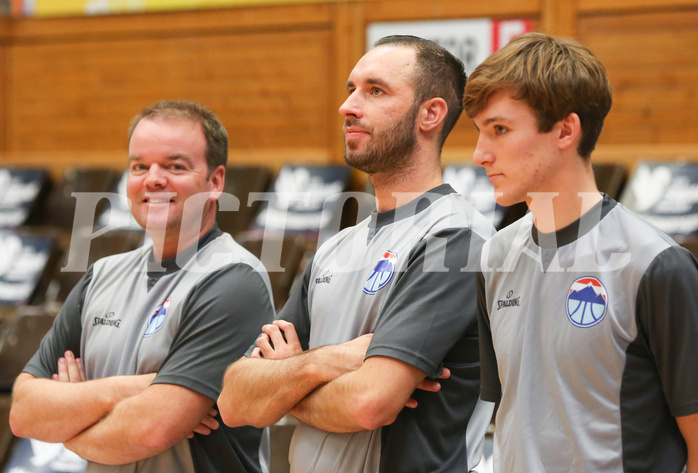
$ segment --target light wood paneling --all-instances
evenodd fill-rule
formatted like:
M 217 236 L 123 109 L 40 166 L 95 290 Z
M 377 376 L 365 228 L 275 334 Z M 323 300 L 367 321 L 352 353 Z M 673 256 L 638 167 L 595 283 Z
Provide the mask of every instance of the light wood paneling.
M 613 88 L 614 104 L 607 120 L 600 140 L 600 144 L 675 143 L 698 143 L 698 128 L 693 117 L 698 101 L 698 8 L 692 10 L 630 14 L 599 15 L 582 17 L 579 22 L 580 40 L 594 51 L 606 67 Z
M 538 15 L 540 11 L 539 0 L 501 0 L 486 2 L 479 0 L 381 0 L 373 1 L 369 0 L 362 2 L 365 8 L 365 17 L 367 22 L 392 21 L 405 21 L 449 18 L 509 17 Z
M 66 151 L 95 149 L 96 145 L 108 150 L 125 148 L 125 131 L 132 116 L 143 107 L 161 99 L 184 98 L 203 102 L 215 111 L 228 129 L 232 147 L 244 149 L 294 147 L 327 147 L 328 133 L 326 109 L 330 97 L 330 32 L 321 30 L 205 35 L 158 38 L 147 37 L 100 42 L 69 42 L 58 44 L 20 44 L 8 50 L 10 64 L 8 97 L 11 113 L 8 123 L 9 151 Z M 35 127 L 38 122 L 45 125 L 38 134 Z
M 540 31 L 552 35 L 575 36 L 576 30 L 577 11 L 576 0 L 568 0 L 564 1 L 554 0 L 542 0 L 543 6 L 541 14 Z
M 698 131 L 692 116 L 698 102 L 698 0 L 500 0 L 492 3 L 475 0 L 364 0 L 297 5 L 246 7 L 215 10 L 70 18 L 0 20 L 0 153 L 0 162 L 45 163 L 59 175 L 67 165 L 90 163 L 121 166 L 126 152 L 126 128 L 131 117 L 142 107 L 162 98 L 188 98 L 206 103 L 221 117 L 231 136 L 231 161 L 264 164 L 276 169 L 285 162 L 341 162 L 343 149 L 339 106 L 346 96 L 345 79 L 365 49 L 365 27 L 370 22 L 489 17 L 527 17 L 540 29 L 554 34 L 575 35 L 598 55 L 607 67 L 614 89 L 615 104 L 605 126 L 595 160 L 613 155 L 634 157 L 643 146 L 658 146 L 667 153 L 698 143 Z M 445 144 L 444 160 L 470 160 L 477 134 L 469 119 L 463 116 Z M 614 149 L 604 156 L 602 149 Z

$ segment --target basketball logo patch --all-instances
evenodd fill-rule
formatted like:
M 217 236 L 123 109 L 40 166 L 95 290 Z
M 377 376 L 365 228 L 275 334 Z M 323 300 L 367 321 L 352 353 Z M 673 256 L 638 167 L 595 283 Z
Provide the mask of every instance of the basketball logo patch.
M 575 326 L 585 328 L 593 326 L 599 323 L 604 317 L 606 313 L 608 305 L 608 295 L 606 289 L 600 281 L 594 277 L 584 277 L 578 279 L 573 282 L 568 292 L 566 304 L 567 315 L 571 323 Z
M 147 327 L 144 335 L 144 339 L 150 337 L 160 330 L 164 324 L 167 317 L 168 310 L 170 302 L 168 297 L 154 312 L 148 321 Z
M 388 284 L 392 279 L 394 273 L 397 260 L 397 254 L 387 250 L 374 268 L 371 274 L 365 284 L 363 290 L 364 294 L 373 295 Z

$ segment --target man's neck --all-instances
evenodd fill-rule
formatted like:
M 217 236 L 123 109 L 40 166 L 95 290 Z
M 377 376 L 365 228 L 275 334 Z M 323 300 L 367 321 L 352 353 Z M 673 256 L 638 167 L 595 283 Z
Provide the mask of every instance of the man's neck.
M 377 211 L 382 212 L 392 210 L 405 204 L 413 200 L 431 189 L 443 184 L 443 180 L 441 171 L 438 161 L 436 166 L 427 166 L 423 163 L 402 171 L 398 175 L 394 174 L 378 173 L 370 175 L 369 178 L 375 189 L 376 203 Z
M 587 166 L 582 169 L 571 169 L 565 174 L 558 176 L 557 182 L 547 190 L 536 193 L 530 193 L 527 199 L 528 205 L 534 219 L 534 224 L 538 231 L 545 233 L 550 233 L 562 229 L 580 218 L 603 198 L 597 188 L 591 166 Z
M 183 228 L 178 232 L 169 232 L 165 235 L 150 233 L 149 235 L 153 242 L 153 257 L 156 262 L 161 262 L 175 257 L 181 253 L 192 245 L 197 243 L 206 233 L 212 229 L 215 223 L 215 213 L 214 218 L 206 219 L 199 232 L 195 233 L 187 232 L 187 229 Z

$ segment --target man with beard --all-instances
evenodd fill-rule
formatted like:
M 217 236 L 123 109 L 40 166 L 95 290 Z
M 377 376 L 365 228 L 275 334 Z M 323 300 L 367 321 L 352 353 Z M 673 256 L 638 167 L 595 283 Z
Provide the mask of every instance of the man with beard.
M 227 369 L 218 405 L 224 422 L 231 426 L 272 424 L 289 412 L 301 421 L 294 433 L 289 456 L 292 472 L 434 472 L 469 471 L 479 462 L 483 437 L 494 405 L 478 401 L 479 371 L 474 272 L 482 243 L 493 233 L 490 224 L 474 230 L 482 217 L 441 178 L 440 155 L 443 142 L 459 117 L 466 77 L 461 62 L 433 42 L 407 36 L 385 37 L 355 65 L 347 83 L 348 97 L 339 110 L 345 118 L 345 161 L 368 174 L 375 188 L 377 208 L 368 219 L 338 234 L 320 247 L 275 323 L 265 326 L 255 348 Z

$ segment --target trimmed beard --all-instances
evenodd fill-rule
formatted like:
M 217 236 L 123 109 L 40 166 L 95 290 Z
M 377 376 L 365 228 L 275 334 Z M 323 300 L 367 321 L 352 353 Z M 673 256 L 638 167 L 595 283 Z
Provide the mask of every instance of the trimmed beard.
M 376 133 L 372 127 L 367 130 L 371 132 L 371 139 L 366 145 L 365 152 L 355 152 L 357 144 L 351 142 L 347 143 L 345 137 L 345 149 L 344 158 L 347 164 L 354 168 L 369 174 L 384 173 L 396 174 L 410 166 L 413 152 L 417 146 L 415 127 L 416 120 L 419 109 L 419 104 L 415 103 L 392 128 Z M 345 119 L 345 127 L 355 125 L 359 120 L 351 119 Z

